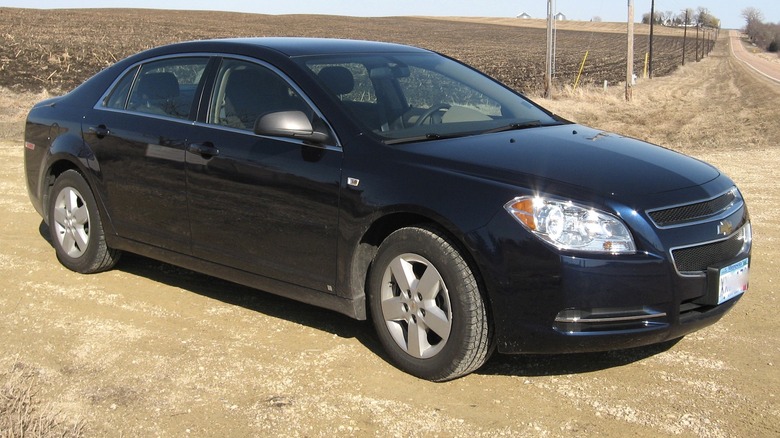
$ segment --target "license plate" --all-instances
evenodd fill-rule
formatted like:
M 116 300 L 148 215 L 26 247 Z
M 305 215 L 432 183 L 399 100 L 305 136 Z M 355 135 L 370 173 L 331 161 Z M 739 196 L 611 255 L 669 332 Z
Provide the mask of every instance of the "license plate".
M 743 293 L 748 290 L 749 262 L 747 258 L 741 261 L 720 269 L 719 277 L 718 300 L 718 305 Z

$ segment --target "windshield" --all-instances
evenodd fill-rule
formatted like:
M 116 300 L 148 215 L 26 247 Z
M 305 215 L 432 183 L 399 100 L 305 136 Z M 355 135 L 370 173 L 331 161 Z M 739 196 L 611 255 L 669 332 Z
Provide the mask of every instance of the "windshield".
M 390 144 L 416 140 L 445 138 L 513 129 L 521 129 L 562 123 L 522 97 L 482 74 L 462 64 L 434 53 L 350 55 L 304 58 L 299 61 L 312 72 L 326 89 L 338 98 L 346 112 L 367 131 L 371 131 Z

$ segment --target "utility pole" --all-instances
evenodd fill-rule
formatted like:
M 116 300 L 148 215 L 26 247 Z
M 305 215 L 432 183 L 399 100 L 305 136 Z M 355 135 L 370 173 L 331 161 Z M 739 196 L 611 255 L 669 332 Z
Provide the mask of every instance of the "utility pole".
M 682 64 L 684 67 L 685 63 L 685 60 L 687 40 L 687 36 L 688 16 L 688 12 L 687 8 L 685 12 L 686 12 L 684 21 L 683 26 L 684 24 L 684 38 L 682 55 Z
M 625 92 L 625 98 L 628 102 L 632 100 L 633 65 L 634 49 L 634 4 L 633 0 L 628 0 L 628 33 L 627 60 L 626 89 Z
M 552 81 L 553 35 L 554 20 L 553 13 L 553 0 L 547 0 L 547 39 L 546 58 L 544 84 L 544 98 L 552 98 Z
M 653 51 L 654 29 L 655 17 L 654 10 L 654 6 L 655 0 L 651 0 L 651 9 L 650 28 L 649 55 L 648 64 L 649 74 L 649 78 L 652 79 L 653 65 Z

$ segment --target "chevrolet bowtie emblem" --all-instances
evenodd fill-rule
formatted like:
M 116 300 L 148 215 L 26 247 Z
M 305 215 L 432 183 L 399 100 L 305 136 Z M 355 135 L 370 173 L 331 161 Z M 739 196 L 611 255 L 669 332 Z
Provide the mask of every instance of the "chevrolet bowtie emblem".
M 719 223 L 717 230 L 717 233 L 720 235 L 727 236 L 733 232 L 734 230 L 734 226 L 731 222 L 727 220 L 724 220 Z

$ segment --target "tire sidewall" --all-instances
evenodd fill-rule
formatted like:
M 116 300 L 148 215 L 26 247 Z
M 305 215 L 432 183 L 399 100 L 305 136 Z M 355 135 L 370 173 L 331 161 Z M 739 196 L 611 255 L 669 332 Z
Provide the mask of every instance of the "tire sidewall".
M 449 379 L 468 348 L 467 322 L 471 316 L 465 312 L 473 307 L 471 294 L 463 288 L 466 283 L 475 280 L 470 268 L 462 269 L 465 263 L 457 250 L 445 239 L 437 240 L 441 235 L 434 231 L 423 228 L 404 228 L 393 233 L 382 243 L 372 266 L 369 278 L 369 302 L 372 321 L 380 341 L 393 362 L 400 368 L 418 377 L 435 381 Z M 405 253 L 416 254 L 425 258 L 437 269 L 447 287 L 451 309 L 452 328 L 445 346 L 433 357 L 421 359 L 411 356 L 398 345 L 389 333 L 381 307 L 381 289 L 385 271 L 394 258 Z M 449 254 L 441 249 L 452 250 Z

